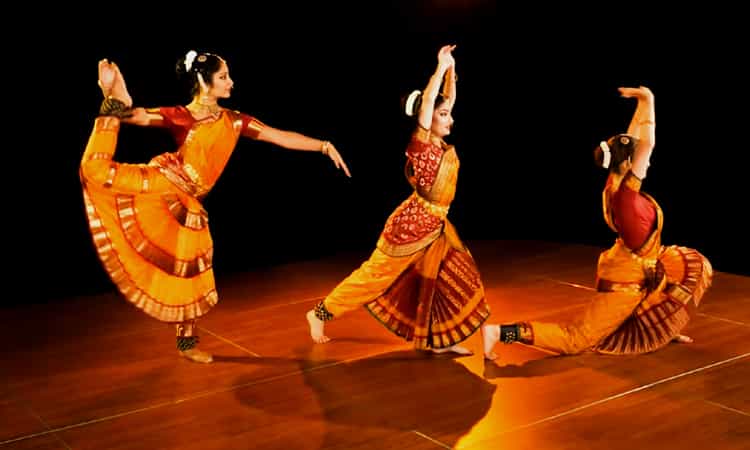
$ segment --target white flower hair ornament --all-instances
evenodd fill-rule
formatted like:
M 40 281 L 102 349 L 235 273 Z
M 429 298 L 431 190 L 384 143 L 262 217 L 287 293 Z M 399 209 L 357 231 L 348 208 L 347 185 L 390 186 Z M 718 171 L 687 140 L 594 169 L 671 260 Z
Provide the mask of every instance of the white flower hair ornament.
M 407 98 L 405 105 L 405 111 L 406 115 L 412 117 L 415 113 L 414 108 L 416 101 L 421 94 L 421 90 L 413 90 Z
M 186 72 L 189 72 L 192 68 L 193 63 L 197 55 L 197 52 L 193 50 L 189 50 L 185 57 L 185 63 L 184 61 Z
M 610 167 L 609 166 L 611 161 L 611 152 L 607 142 L 603 141 L 601 141 L 599 146 L 602 149 L 603 155 L 602 167 L 606 169 Z

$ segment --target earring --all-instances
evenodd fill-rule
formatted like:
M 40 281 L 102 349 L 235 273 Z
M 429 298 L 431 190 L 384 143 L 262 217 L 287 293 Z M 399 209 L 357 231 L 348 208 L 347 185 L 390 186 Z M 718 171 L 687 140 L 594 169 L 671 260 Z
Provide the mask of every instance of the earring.
M 202 91 L 207 93 L 209 90 L 208 86 L 203 77 L 201 73 L 197 73 L 197 79 L 199 83 L 200 87 Z

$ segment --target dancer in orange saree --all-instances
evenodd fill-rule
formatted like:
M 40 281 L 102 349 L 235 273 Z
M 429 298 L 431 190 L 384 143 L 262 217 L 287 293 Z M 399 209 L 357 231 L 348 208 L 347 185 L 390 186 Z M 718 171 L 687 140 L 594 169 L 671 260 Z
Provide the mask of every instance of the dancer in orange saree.
M 596 287 L 599 292 L 578 316 L 565 323 L 549 323 L 529 321 L 505 325 L 485 325 L 483 329 L 485 358 L 495 360 L 494 345 L 499 341 L 509 343 L 520 341 L 564 354 L 576 354 L 587 350 L 614 355 L 647 353 L 658 349 L 673 341 L 688 343 L 693 339 L 680 334 L 712 282 L 712 268 L 708 260 L 696 250 L 679 246 L 663 246 L 661 240 L 663 213 L 657 201 L 640 190 L 648 169 L 650 157 L 655 144 L 655 114 L 653 93 L 645 87 L 619 89 L 622 97 L 637 99 L 637 105 L 626 134 L 618 134 L 599 144 L 594 153 L 596 164 L 610 171 L 603 193 L 603 210 L 606 223 L 618 236 L 614 245 L 599 255 Z
M 328 342 L 329 338 L 324 333 L 324 323 L 362 306 L 394 333 L 413 343 L 416 349 L 438 352 L 452 351 L 461 354 L 470 354 L 470 350 L 458 345 L 477 330 L 490 314 L 479 272 L 469 251 L 459 238 L 447 215 L 456 190 L 459 161 L 456 149 L 442 139 L 450 133 L 453 120 L 451 112 L 456 100 L 455 61 L 452 54 L 454 47 L 449 45 L 441 48 L 438 54 L 438 65 L 423 92 L 415 91 L 405 101 L 405 114 L 418 118 L 416 128 L 407 147 L 407 178 L 414 191 L 389 217 L 370 258 L 342 282 L 323 300 L 307 313 L 312 339 L 318 343 Z
M 212 361 L 211 355 L 196 348 L 198 341 L 196 320 L 207 313 L 218 301 L 213 272 L 213 243 L 208 224 L 208 216 L 201 202 L 215 184 L 241 136 L 269 142 L 291 150 L 319 151 L 331 158 L 335 165 L 349 174 L 348 169 L 333 144 L 289 131 L 273 128 L 248 115 L 219 106 L 218 99 L 229 97 L 233 86 L 225 60 L 217 55 L 190 51 L 178 62 L 177 71 L 190 88 L 193 99 L 189 105 L 148 109 L 132 107 L 132 101 L 118 67 L 106 60 L 99 62 L 99 83 L 105 97 L 81 161 L 80 173 L 87 216 L 95 247 L 107 273 L 125 298 L 153 318 L 176 325 L 177 347 L 181 355 L 195 362 L 207 363 Z M 121 123 L 166 127 L 178 143 L 177 150 L 156 156 L 147 164 L 126 164 L 113 161 Z

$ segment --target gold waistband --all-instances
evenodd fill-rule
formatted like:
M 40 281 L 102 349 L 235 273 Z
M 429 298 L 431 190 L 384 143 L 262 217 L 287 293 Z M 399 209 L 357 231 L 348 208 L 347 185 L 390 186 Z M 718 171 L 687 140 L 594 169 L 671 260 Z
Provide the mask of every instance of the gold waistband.
M 645 287 L 645 283 L 641 282 L 633 282 L 629 283 L 617 282 L 611 280 L 603 279 L 598 279 L 596 285 L 597 291 L 602 292 L 639 292 Z
M 442 219 L 446 219 L 450 206 L 448 205 L 440 205 L 432 202 L 422 197 L 415 191 L 413 194 L 413 196 L 417 202 L 429 212 L 429 213 Z
M 656 289 L 665 278 L 665 271 L 663 266 L 657 259 L 651 265 L 651 260 L 645 260 L 648 264 L 643 264 L 643 279 L 636 281 L 623 282 L 597 277 L 597 290 L 601 292 L 637 292 L 645 289 L 650 291 Z
M 174 184 L 184 192 L 190 195 L 200 199 L 208 193 L 208 189 L 204 187 L 196 171 L 188 164 L 183 164 L 174 154 L 169 153 L 160 155 L 151 160 L 148 165 L 157 168 L 168 180 Z

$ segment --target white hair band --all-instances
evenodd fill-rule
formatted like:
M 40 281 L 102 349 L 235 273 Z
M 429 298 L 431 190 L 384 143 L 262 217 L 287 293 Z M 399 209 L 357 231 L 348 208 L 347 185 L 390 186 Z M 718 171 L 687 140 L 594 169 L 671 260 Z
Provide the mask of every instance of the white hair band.
M 405 108 L 405 112 L 407 116 L 413 116 L 415 112 L 414 107 L 415 103 L 421 92 L 420 90 L 415 90 L 411 92 L 406 101 Z
M 611 161 L 611 153 L 610 149 L 608 145 L 605 141 L 601 141 L 599 146 L 602 149 L 603 155 L 602 167 L 606 169 L 610 167 L 609 166 Z
M 191 50 L 186 54 L 185 59 L 185 63 L 184 61 L 186 72 L 190 71 L 192 67 L 192 65 L 197 55 L 197 51 Z

